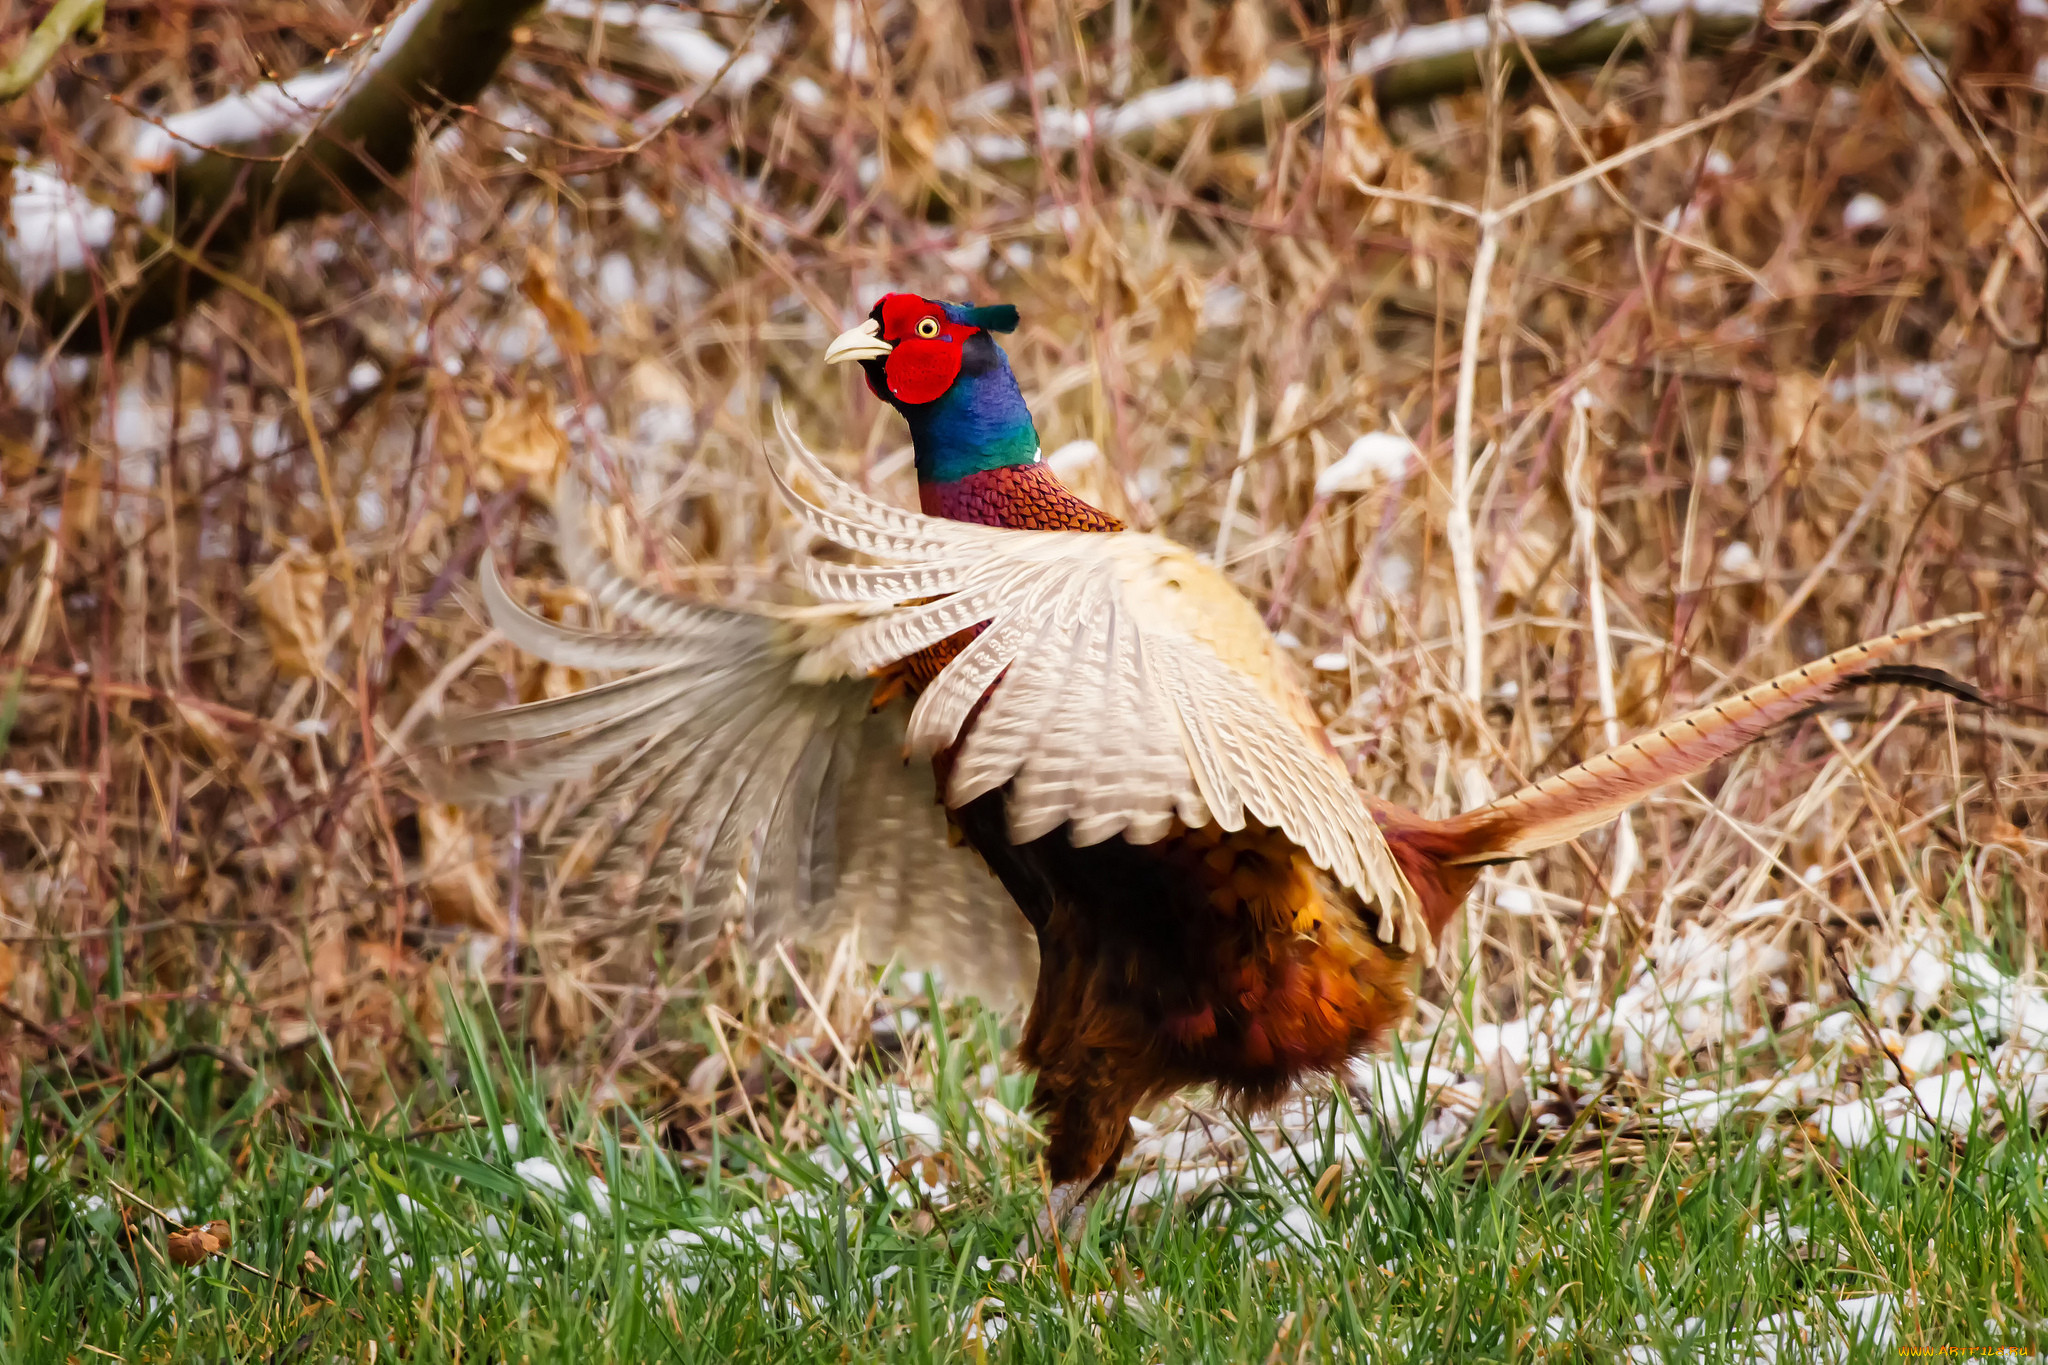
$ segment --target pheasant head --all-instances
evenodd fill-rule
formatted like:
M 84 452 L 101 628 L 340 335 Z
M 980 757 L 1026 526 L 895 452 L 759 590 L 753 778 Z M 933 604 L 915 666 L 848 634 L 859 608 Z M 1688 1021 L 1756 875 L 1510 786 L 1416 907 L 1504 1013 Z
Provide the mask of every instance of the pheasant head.
M 1018 311 L 1011 305 L 975 306 L 930 300 L 913 294 L 892 293 L 877 301 L 867 321 L 835 338 L 825 353 L 826 362 L 858 361 L 874 394 L 900 411 L 910 428 L 920 483 L 946 484 L 994 468 L 1035 463 L 1039 456 L 1039 438 L 1015 377 L 993 334 L 1016 329 Z

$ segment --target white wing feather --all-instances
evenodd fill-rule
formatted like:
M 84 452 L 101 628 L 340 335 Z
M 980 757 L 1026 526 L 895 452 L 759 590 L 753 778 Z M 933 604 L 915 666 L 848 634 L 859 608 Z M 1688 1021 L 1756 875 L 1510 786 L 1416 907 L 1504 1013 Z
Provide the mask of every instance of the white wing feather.
M 805 670 L 813 678 L 865 674 L 979 624 L 983 629 L 921 697 L 906 734 L 920 756 L 957 745 L 948 803 L 956 806 L 1007 783 L 1012 837 L 1022 841 L 1064 826 L 1077 844 L 1119 836 L 1140 844 L 1164 837 L 1174 819 L 1241 829 L 1250 818 L 1282 831 L 1332 876 L 1379 910 L 1380 937 L 1426 953 L 1431 946 L 1412 891 L 1256 615 L 1221 575 L 1177 545 L 1153 535 L 1005 530 L 927 517 L 882 504 L 840 481 L 803 444 L 779 406 L 776 424 L 792 470 L 816 487 L 817 500 L 800 495 L 780 469 L 775 482 L 810 535 L 876 561 L 855 568 L 810 558 L 805 581 L 829 604 L 859 609 L 864 617 L 815 646 Z
M 538 617 L 514 600 L 488 556 L 481 573 L 484 602 L 495 626 L 521 649 L 582 668 L 642 670 L 570 696 L 438 722 L 424 742 L 457 748 L 513 740 L 521 749 L 429 771 L 436 794 L 454 800 L 502 799 L 589 774 L 608 759 L 624 758 L 557 827 L 556 846 L 583 850 L 582 870 L 563 891 L 565 903 L 592 913 L 614 904 L 620 878 L 636 879 L 631 915 L 680 923 L 685 951 L 706 945 L 729 920 L 757 939 L 855 934 L 865 955 L 936 971 L 947 987 L 1007 1007 L 1027 997 L 1037 969 L 1034 933 L 1005 890 L 971 850 L 951 844 L 929 762 L 905 761 L 906 704 L 871 711 L 868 679 L 802 680 L 804 627 L 775 615 L 707 606 L 646 588 L 620 575 L 582 536 L 580 492 L 567 479 L 557 507 L 559 560 L 594 600 L 649 628 L 644 634 L 579 631 Z M 927 581 L 912 575 L 900 581 L 913 590 Z

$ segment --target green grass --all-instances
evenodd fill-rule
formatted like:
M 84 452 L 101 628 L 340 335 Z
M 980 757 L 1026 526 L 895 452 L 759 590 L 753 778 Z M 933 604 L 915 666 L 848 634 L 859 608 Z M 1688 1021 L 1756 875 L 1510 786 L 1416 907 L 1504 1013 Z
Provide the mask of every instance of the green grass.
M 1840 1163 L 1762 1150 L 1740 1126 L 1697 1144 L 1649 1133 L 1516 1156 L 1474 1146 L 1420 1160 L 1414 1130 L 1381 1136 L 1336 1100 L 1284 1170 L 1269 1161 L 1187 1203 L 1131 1208 L 1132 1180 L 1121 1180 L 1070 1260 L 1013 1264 L 1042 1196 L 1025 1142 L 990 1125 L 976 1102 L 1001 1039 L 986 1015 L 943 1019 L 914 1106 L 940 1126 L 939 1156 L 917 1168 L 929 1192 L 893 1174 L 895 1092 L 876 1081 L 848 1104 L 788 1076 L 757 1116 L 771 1133 L 800 1101 L 817 1138 L 797 1150 L 756 1142 L 742 1117 L 707 1159 L 676 1159 L 633 1116 L 554 1097 L 471 1012 L 449 1005 L 450 1046 L 421 1058 L 430 1076 L 408 1111 L 365 1122 L 329 1091 L 287 1094 L 220 1074 L 203 1055 L 149 1079 L 94 1082 L 61 1099 L 50 1081 L 7 1141 L 0 1197 L 0 1361 L 224 1361 L 975 1360 L 1057 1361 L 1540 1360 L 1896 1360 L 1902 1346 L 2042 1348 L 2048 1289 L 2043 1140 L 2020 1123 L 1919 1161 L 1874 1148 Z M 138 1203 L 232 1223 L 235 1258 L 181 1271 L 164 1258 L 164 1227 Z M 1880 1331 L 1837 1304 L 1873 1293 L 1896 1296 Z M 1331 1156 L 1362 1143 L 1368 1156 L 1315 1196 Z M 1001 1076 L 994 1097 L 1021 1107 L 1025 1079 Z M 555 1194 L 534 1183 L 540 1160 L 569 1175 Z M 1804 1333 L 1758 1337 L 1803 1314 Z

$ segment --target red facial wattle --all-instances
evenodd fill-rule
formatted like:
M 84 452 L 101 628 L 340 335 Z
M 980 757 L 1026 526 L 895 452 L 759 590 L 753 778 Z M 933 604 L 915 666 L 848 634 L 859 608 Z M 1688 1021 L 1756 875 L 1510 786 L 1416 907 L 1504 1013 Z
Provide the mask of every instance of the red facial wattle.
M 883 367 L 890 394 L 898 401 L 914 405 L 932 402 L 942 396 L 958 377 L 962 362 L 962 349 L 968 337 L 981 329 L 954 321 L 933 303 L 915 295 L 892 294 L 881 300 L 880 336 L 894 345 Z
M 892 393 L 901 403 L 920 404 L 934 401 L 949 389 L 961 367 L 961 348 L 957 340 L 949 344 L 942 333 L 941 338 L 929 340 L 915 338 L 897 343 L 885 364 L 885 377 Z

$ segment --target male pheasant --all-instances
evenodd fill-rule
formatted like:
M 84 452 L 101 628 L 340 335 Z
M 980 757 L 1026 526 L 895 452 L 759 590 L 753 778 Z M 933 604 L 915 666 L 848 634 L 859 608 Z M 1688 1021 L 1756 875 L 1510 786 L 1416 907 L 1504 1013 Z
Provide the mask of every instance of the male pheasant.
M 1333 1071 L 1384 1037 L 1410 1007 L 1418 970 L 1484 867 L 1566 841 L 1846 687 L 1884 677 L 1975 693 L 1932 670 L 1874 668 L 1881 655 L 1974 617 L 1951 617 L 1848 648 L 1454 819 L 1433 820 L 1359 795 L 1259 615 L 1219 572 L 1175 542 L 1130 530 L 1066 490 L 1043 465 L 1031 416 L 994 334 L 1015 329 L 1017 312 L 889 294 L 824 357 L 861 363 L 873 391 L 909 421 L 923 515 L 897 509 L 845 485 L 805 448 L 778 409 L 787 464 L 772 467 L 783 498 L 812 539 L 797 562 L 817 608 L 722 607 L 681 600 L 626 581 L 588 543 L 573 483 L 557 509 L 558 558 L 594 601 L 643 629 L 614 635 L 563 628 L 517 606 L 487 556 L 481 585 L 494 624 L 519 647 L 567 666 L 642 670 L 586 692 L 445 723 L 440 743 L 540 742 L 451 771 L 443 787 L 468 798 L 513 796 L 625 759 L 566 823 L 560 842 L 579 846 L 585 884 L 635 877 L 643 906 L 680 907 L 703 939 L 728 922 L 759 938 L 858 931 L 866 955 L 934 968 L 955 988 L 1001 1002 L 1036 979 L 1019 1053 L 1037 1073 L 1033 1104 L 1049 1135 L 1050 1224 L 1068 1228 L 1129 1147 L 1133 1109 L 1198 1082 L 1253 1105 L 1273 1100 L 1304 1074 Z

